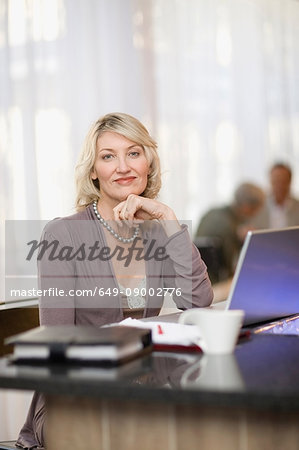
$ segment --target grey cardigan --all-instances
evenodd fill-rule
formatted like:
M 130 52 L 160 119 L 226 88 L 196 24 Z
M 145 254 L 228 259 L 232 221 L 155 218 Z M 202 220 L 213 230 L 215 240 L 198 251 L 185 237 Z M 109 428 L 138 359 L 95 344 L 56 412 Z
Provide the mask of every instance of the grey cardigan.
M 91 206 L 82 211 L 66 218 L 55 219 L 47 224 L 42 235 L 43 244 L 39 248 L 39 288 L 44 292 L 40 299 L 40 324 L 92 324 L 97 326 L 122 320 L 123 316 L 121 301 L 121 296 L 111 261 L 104 248 L 108 248 L 102 228 Z M 143 239 L 146 273 L 146 304 L 143 317 L 157 316 L 162 306 L 165 292 L 170 292 L 178 308 L 184 309 L 211 305 L 213 293 L 206 267 L 197 249 L 192 243 L 186 225 L 182 226 L 181 230 L 168 238 L 160 224 L 155 221 L 149 221 L 142 225 L 140 239 Z M 134 258 L 138 254 L 137 250 L 132 253 Z M 127 261 L 129 264 L 129 257 L 127 253 Z M 136 246 L 138 250 L 138 238 Z

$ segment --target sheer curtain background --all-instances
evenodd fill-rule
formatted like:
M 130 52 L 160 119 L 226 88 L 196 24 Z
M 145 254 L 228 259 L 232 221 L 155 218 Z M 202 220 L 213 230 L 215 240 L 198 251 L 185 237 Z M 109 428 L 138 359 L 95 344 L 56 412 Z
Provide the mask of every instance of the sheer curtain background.
M 195 228 L 201 215 L 211 206 L 229 202 L 235 187 L 241 181 L 253 181 L 267 189 L 269 165 L 276 159 L 287 161 L 294 169 L 293 192 L 299 195 L 299 2 L 294 0 L 0 0 L 0 152 L 1 282 L 3 299 L 4 253 L 4 219 L 48 219 L 74 213 L 74 166 L 85 135 L 91 123 L 106 112 L 121 111 L 134 115 L 145 123 L 158 142 L 163 172 L 163 186 L 160 199 L 174 208 L 179 219 L 192 219 Z M 0 439 L 15 438 L 16 432 L 11 415 L 0 421 Z

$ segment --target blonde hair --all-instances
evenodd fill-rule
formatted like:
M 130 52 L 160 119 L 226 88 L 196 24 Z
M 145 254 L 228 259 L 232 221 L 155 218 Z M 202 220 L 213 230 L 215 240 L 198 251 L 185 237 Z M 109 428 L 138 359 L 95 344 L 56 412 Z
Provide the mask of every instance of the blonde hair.
M 84 209 L 96 199 L 100 197 L 100 189 L 99 180 L 92 180 L 91 175 L 94 165 L 96 157 L 97 145 L 97 140 L 104 132 L 108 131 L 117 133 L 123 136 L 144 148 L 145 155 L 150 167 L 146 189 L 141 195 L 148 198 L 155 198 L 158 194 L 161 187 L 161 180 L 160 161 L 157 152 L 157 144 L 149 134 L 146 128 L 135 118 L 127 114 L 121 113 L 112 113 L 99 118 L 91 127 L 85 139 L 78 161 L 75 171 L 76 189 L 76 207 L 77 211 Z

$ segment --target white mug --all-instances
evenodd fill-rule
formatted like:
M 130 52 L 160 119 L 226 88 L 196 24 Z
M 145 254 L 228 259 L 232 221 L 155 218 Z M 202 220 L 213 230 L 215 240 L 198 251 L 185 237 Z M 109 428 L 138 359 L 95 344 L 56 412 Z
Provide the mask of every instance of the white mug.
M 196 325 L 199 329 L 202 338 L 199 344 L 204 352 L 208 354 L 225 354 L 232 353 L 234 350 L 244 318 L 244 310 L 221 310 L 201 308 L 195 308 L 184 311 L 179 318 L 179 323 Z

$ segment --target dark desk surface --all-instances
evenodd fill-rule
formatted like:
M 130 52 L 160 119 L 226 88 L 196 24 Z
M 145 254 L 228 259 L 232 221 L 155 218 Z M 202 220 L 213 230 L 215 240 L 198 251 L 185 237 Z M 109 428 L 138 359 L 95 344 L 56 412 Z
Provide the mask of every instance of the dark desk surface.
M 10 365 L 5 357 L 0 360 L 0 388 L 35 390 L 50 394 L 76 395 L 81 396 L 162 402 L 170 402 L 179 404 L 200 405 L 236 406 L 254 408 L 275 408 L 275 411 L 299 411 L 299 338 L 295 336 L 271 335 L 253 335 L 237 345 L 234 355 L 222 356 L 208 356 L 189 354 L 161 353 L 157 352 L 116 369 L 61 367 L 33 367 Z

